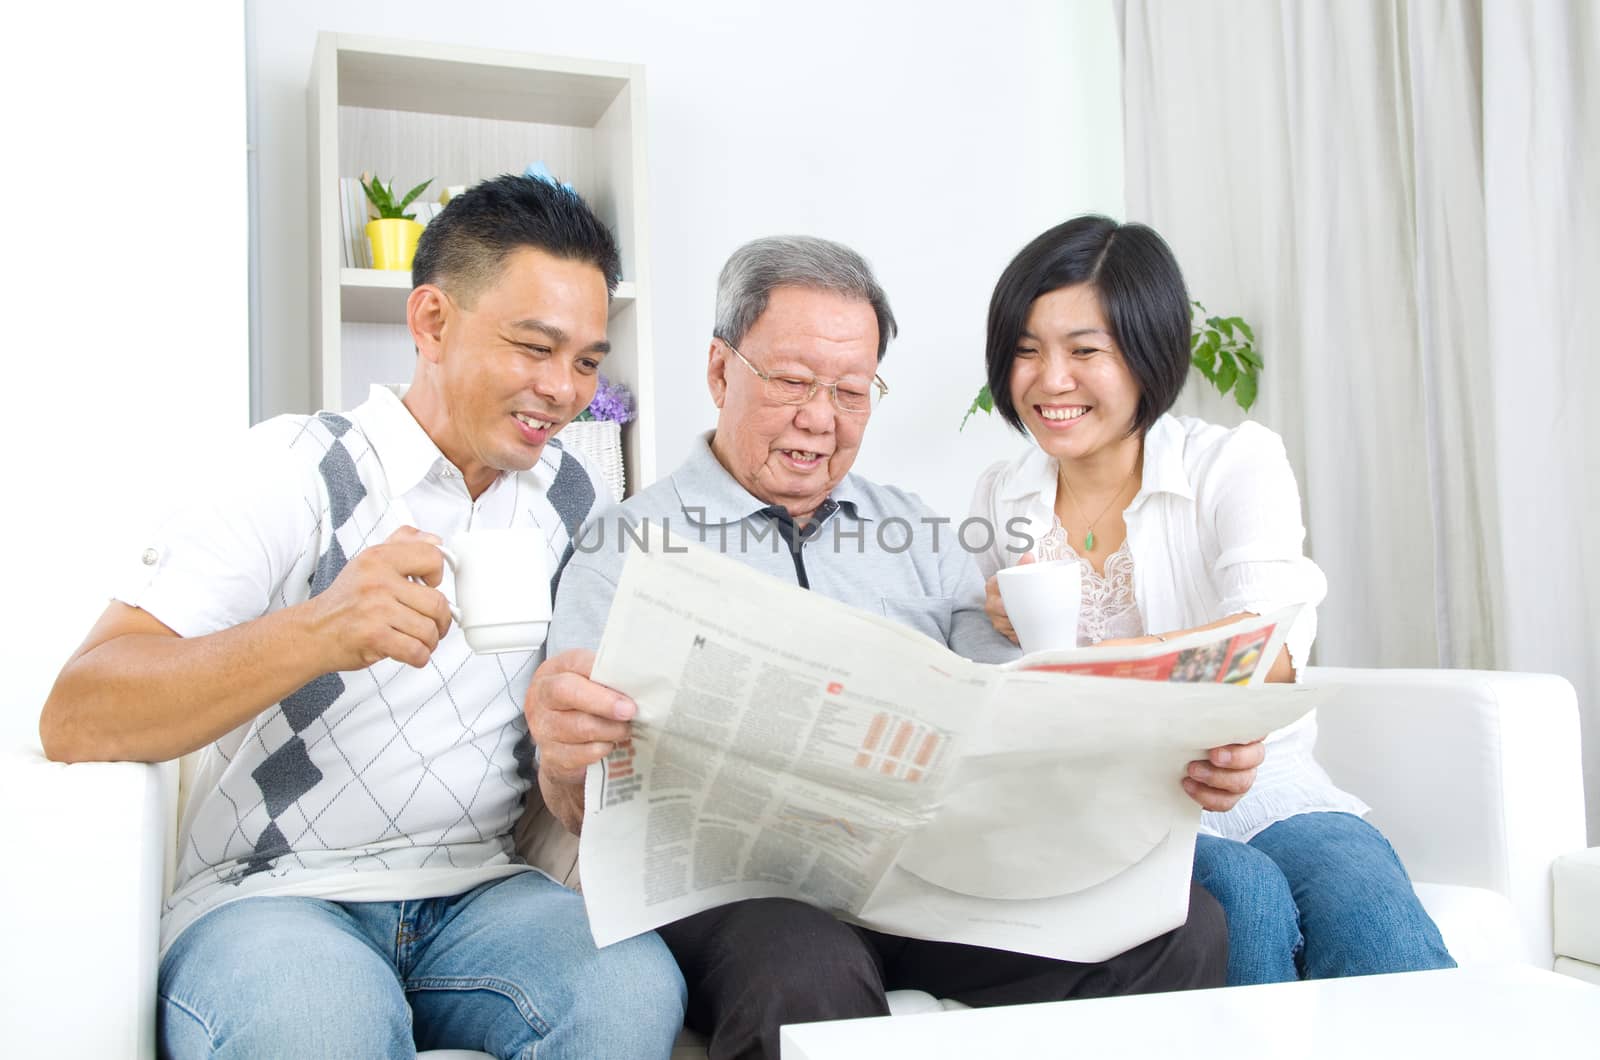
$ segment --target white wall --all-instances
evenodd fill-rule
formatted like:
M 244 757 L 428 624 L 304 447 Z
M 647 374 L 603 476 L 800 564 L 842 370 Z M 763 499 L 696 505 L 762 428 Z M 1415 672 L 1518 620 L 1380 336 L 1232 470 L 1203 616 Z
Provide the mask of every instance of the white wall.
M 806 232 L 849 242 L 872 261 L 899 317 L 902 332 L 883 367 L 893 393 L 874 420 L 858 471 L 916 489 L 939 510 L 963 514 L 978 471 L 1020 444 L 993 423 L 955 433 L 960 416 L 982 379 L 982 340 L 987 299 L 1002 266 L 1025 241 L 1052 223 L 1086 210 L 1122 213 L 1122 155 L 1119 53 L 1110 0 L 994 0 L 979 11 L 968 2 L 757 4 L 742 0 L 594 0 L 586 3 L 498 0 L 440 5 L 434 0 L 258 0 L 248 5 L 258 121 L 261 410 L 267 415 L 310 408 L 306 86 L 316 34 L 321 29 L 640 63 L 646 65 L 659 469 L 669 472 L 713 415 L 703 376 L 717 270 L 729 252 L 749 238 L 780 232 Z
M 8 295 L 7 384 L 0 439 L 9 462 L 2 527 L 7 599 L 0 611 L 0 744 L 36 739 L 37 711 L 58 669 L 105 606 L 114 561 L 136 555 L 138 532 L 218 433 L 241 431 L 248 423 L 243 9 L 241 5 L 205 0 L 11 5 L 0 44 L 0 142 L 6 143 L 11 192 L 6 203 L 0 286 Z

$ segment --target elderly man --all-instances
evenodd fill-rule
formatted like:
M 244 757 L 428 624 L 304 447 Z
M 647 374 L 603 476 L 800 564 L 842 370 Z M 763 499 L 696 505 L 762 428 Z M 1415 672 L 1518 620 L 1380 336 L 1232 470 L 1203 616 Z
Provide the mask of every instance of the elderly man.
M 531 781 L 523 699 L 538 653 L 474 656 L 441 595 L 442 538 L 469 526 L 536 527 L 557 560 L 602 487 L 581 463 L 546 442 L 593 398 L 620 261 L 612 236 L 576 195 L 540 181 L 504 176 L 462 194 L 426 230 L 417 251 L 406 319 L 418 353 L 410 389 L 379 388 L 351 413 L 277 417 L 252 429 L 226 478 L 208 483 L 131 564 L 124 587 L 59 676 L 40 720 L 44 749 L 54 760 L 165 760 L 195 752 L 174 889 L 162 917 L 158 1030 L 163 1057 L 403 1057 L 420 1048 L 478 1049 L 503 1057 L 667 1056 L 682 1019 L 683 985 L 671 957 L 653 934 L 597 951 L 578 897 L 520 861 L 510 835 Z M 608 1001 L 618 991 L 631 1000 L 625 1011 Z
M 877 401 L 887 392 L 877 370 L 896 327 L 886 297 L 861 257 L 844 246 L 813 238 L 774 238 L 755 241 L 736 251 L 721 273 L 707 375 L 718 423 L 673 474 L 599 519 L 669 522 L 674 538 L 698 539 L 766 572 L 917 628 L 971 658 L 992 661 L 1015 655 L 983 613 L 983 586 L 972 559 L 914 496 L 849 474 Z M 1073 964 L 1020 954 L 896 937 L 846 924 L 820 909 L 785 899 L 741 901 L 689 917 L 660 930 L 689 983 L 688 1025 L 710 1035 L 712 1057 L 778 1056 L 778 1027 L 785 1023 L 886 1014 L 885 991 L 911 987 L 979 1006 L 1223 985 L 1227 936 L 1220 909 L 1209 895 L 1195 887 L 1186 925 L 1099 965 Z M 548 805 L 574 833 L 582 825 L 584 769 L 628 736 L 633 703 L 587 678 L 624 558 L 618 547 L 582 548 L 565 573 L 551 627 L 548 659 L 529 688 L 530 729 L 540 750 L 539 785 Z M 1249 785 L 1253 769 L 1216 770 L 1211 787 L 1195 797 L 1210 807 L 1226 807 Z M 1233 748 L 1249 766 L 1259 761 L 1259 748 Z M 891 534 L 874 530 L 891 519 L 900 521 Z

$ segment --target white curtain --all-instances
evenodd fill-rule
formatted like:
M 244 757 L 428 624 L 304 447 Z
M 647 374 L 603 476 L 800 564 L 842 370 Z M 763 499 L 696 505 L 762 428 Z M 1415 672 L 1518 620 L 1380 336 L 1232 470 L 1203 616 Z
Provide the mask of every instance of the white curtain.
M 1600 327 L 1600 9 L 1588 0 L 1343 0 L 1331 4 L 1275 0 L 1120 0 L 1128 217 L 1150 223 L 1173 244 L 1196 298 L 1253 323 L 1267 365 L 1254 417 L 1283 433 L 1300 477 L 1313 554 L 1331 579 L 1315 661 L 1330 665 L 1474 667 L 1559 672 L 1575 684 L 1584 716 L 1590 836 L 1600 835 L 1600 448 L 1585 429 L 1585 413 L 1600 404 L 1600 371 L 1593 349 Z M 1182 409 L 1229 423 L 1242 417 L 1230 402 L 1194 387 Z

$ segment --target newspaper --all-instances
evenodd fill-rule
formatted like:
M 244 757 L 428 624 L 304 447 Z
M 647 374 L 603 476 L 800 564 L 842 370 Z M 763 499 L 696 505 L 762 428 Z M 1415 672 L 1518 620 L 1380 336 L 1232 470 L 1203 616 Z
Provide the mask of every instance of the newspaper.
M 791 897 L 826 909 L 846 920 L 896 935 L 971 944 L 1081 962 L 1104 960 L 1185 922 L 1199 809 L 1179 784 L 1187 764 L 1215 746 L 1254 740 L 1305 715 L 1325 693 L 1301 686 L 1258 684 L 1278 652 L 1295 609 L 1152 645 L 1036 653 L 1004 666 L 973 663 L 915 630 L 771 578 L 705 549 L 629 552 L 593 670 L 593 679 L 627 694 L 639 705 L 631 740 L 589 769 L 579 858 L 591 930 L 602 947 L 723 903 L 759 897 Z

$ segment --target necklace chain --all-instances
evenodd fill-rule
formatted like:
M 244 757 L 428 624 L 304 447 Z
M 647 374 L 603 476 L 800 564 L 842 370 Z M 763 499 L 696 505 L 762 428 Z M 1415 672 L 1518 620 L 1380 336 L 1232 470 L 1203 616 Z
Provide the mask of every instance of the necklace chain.
M 1087 523 L 1087 528 L 1084 538 L 1084 548 L 1091 553 L 1094 549 L 1094 526 L 1103 518 L 1125 489 L 1128 482 L 1133 480 L 1139 469 L 1137 460 L 1129 475 L 1116 490 L 1098 515 Z M 1083 509 L 1068 479 L 1063 474 L 1059 477 L 1067 489 L 1069 497 L 1080 518 L 1084 518 Z

